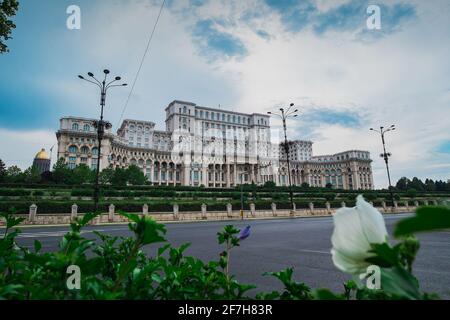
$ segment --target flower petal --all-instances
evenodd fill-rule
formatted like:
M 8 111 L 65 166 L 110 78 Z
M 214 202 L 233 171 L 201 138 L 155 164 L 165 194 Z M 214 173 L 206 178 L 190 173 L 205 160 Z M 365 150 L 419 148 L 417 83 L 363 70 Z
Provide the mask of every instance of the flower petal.
M 370 264 L 366 262 L 363 260 L 356 260 L 349 257 L 348 257 L 335 249 L 331 249 L 332 258 L 333 262 L 336 267 L 342 271 L 351 274 L 358 275 L 365 272 L 367 268 Z
M 332 244 L 334 248 L 346 256 L 355 259 L 364 260 L 367 256 L 367 252 L 371 249 L 370 244 L 367 240 L 362 226 L 358 211 L 354 208 L 341 208 L 333 215 L 334 223 L 334 230 L 331 239 Z
M 363 231 L 369 243 L 382 243 L 386 241 L 388 235 L 383 217 L 380 212 L 376 209 L 369 203 L 365 201 L 361 194 L 357 198 L 357 210 L 360 214 L 361 224 L 364 230 Z

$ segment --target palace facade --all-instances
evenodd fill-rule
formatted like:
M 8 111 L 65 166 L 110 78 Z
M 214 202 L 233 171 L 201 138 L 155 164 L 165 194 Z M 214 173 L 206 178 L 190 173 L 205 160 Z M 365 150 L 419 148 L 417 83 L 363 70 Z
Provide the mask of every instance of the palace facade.
M 108 128 L 102 141 L 100 168 L 125 168 L 131 165 L 137 165 L 154 185 L 168 185 L 203 186 L 219 188 L 233 187 L 243 183 L 263 184 L 268 181 L 272 181 L 281 186 L 289 184 L 286 156 L 283 146 L 278 142 L 280 135 L 270 128 L 270 119 L 268 115 L 256 113 L 249 114 L 199 106 L 190 102 L 174 100 L 166 108 L 166 131 L 155 130 L 155 122 L 125 119 L 115 134 Z M 289 160 L 292 184 L 297 185 L 307 183 L 311 186 L 325 186 L 330 183 L 334 188 L 351 189 L 373 189 L 373 181 L 370 154 L 366 151 L 353 150 L 325 156 L 313 156 L 312 141 L 289 141 Z M 96 130 L 93 125 L 94 119 L 75 117 L 65 117 L 60 120 L 60 127 L 56 134 L 58 141 L 58 159 L 63 158 L 71 169 L 82 163 L 96 170 L 98 152 L 98 147 Z

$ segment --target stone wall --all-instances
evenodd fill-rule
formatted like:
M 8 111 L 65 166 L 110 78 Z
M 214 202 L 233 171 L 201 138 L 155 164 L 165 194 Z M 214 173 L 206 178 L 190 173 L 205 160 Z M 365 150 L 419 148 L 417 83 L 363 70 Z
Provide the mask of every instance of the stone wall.
M 227 211 L 208 211 L 206 205 L 202 205 L 202 211 L 198 212 L 179 212 L 178 205 L 174 205 L 172 213 L 149 213 L 147 204 L 143 206 L 142 211 L 133 214 L 145 215 L 151 217 L 157 221 L 165 222 L 178 221 L 227 220 L 250 219 L 283 218 L 294 217 L 330 216 L 338 209 L 330 207 L 329 203 L 326 204 L 326 208 L 315 208 L 313 203 L 310 203 L 309 208 L 293 210 L 277 209 L 275 203 L 273 203 L 270 210 L 257 210 L 254 205 L 250 206 L 250 210 L 244 211 L 241 216 L 241 210 L 233 210 L 231 204 L 227 204 Z M 39 214 L 39 208 L 34 205 L 30 206 L 30 210 L 28 215 L 16 215 L 24 218 L 23 225 L 66 225 L 83 215 L 83 213 L 78 213 L 78 207 L 74 203 L 71 214 Z M 114 205 L 110 205 L 108 212 L 96 217 L 91 224 L 124 223 L 129 222 L 126 218 L 116 213 Z M 418 205 L 416 202 L 414 206 L 409 206 L 405 203 L 395 203 L 393 208 L 385 206 L 377 208 L 381 213 L 404 213 L 414 211 Z M 0 225 L 4 225 L 4 221 L 0 219 Z M 432 200 L 430 204 L 437 204 Z M 342 203 L 343 208 L 346 203 Z

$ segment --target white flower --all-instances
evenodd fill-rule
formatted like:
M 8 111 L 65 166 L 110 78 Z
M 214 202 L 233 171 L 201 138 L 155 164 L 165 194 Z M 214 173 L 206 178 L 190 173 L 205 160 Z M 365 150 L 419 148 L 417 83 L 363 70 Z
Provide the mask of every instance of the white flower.
M 341 208 L 333 215 L 334 225 L 334 229 L 331 240 L 332 244 L 332 259 L 335 266 L 342 271 L 350 274 L 357 275 L 366 272 L 366 268 L 371 264 L 364 260 L 374 254 L 369 253 L 371 243 L 382 243 L 387 241 L 387 232 L 383 217 L 374 207 L 365 201 L 360 194 L 357 198 L 356 207 L 352 208 Z

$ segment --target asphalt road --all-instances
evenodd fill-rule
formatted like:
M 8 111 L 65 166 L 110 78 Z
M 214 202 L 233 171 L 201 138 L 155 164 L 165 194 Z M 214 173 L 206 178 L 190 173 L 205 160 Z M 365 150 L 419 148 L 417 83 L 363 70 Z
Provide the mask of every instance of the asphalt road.
M 277 279 L 261 275 L 268 271 L 279 271 L 290 266 L 294 267 L 294 275 L 297 280 L 304 282 L 314 288 L 327 287 L 338 292 L 342 291 L 342 283 L 351 278 L 335 268 L 332 262 L 330 252 L 331 246 L 330 239 L 333 226 L 332 217 L 318 217 L 314 218 L 279 219 L 275 220 L 255 220 L 224 222 L 167 223 L 168 232 L 167 237 L 170 242 L 177 246 L 187 242 L 192 244 L 185 254 L 193 255 L 205 260 L 217 259 L 218 254 L 221 250 L 216 239 L 216 234 L 225 224 L 233 224 L 240 229 L 251 224 L 251 236 L 242 242 L 241 246 L 233 250 L 231 257 L 231 271 L 240 282 L 256 284 L 259 290 L 270 291 L 281 288 L 280 284 Z M 420 234 L 421 248 L 414 266 L 414 272 L 425 291 L 438 293 L 443 298 L 450 299 L 450 231 L 437 232 Z M 32 247 L 35 239 L 41 240 L 44 250 L 49 251 L 55 250 L 62 235 L 67 231 L 68 227 L 32 227 L 24 229 L 18 240 L 23 245 Z M 86 237 L 94 237 L 92 231 L 96 230 L 114 235 L 130 235 L 126 225 L 107 225 L 103 226 L 89 226 L 84 231 Z M 406 216 L 402 214 L 384 216 L 390 235 L 396 221 Z M 145 250 L 150 254 L 155 253 L 155 247 L 149 247 Z

